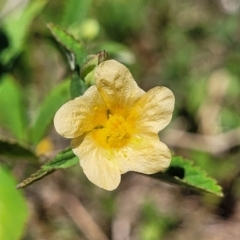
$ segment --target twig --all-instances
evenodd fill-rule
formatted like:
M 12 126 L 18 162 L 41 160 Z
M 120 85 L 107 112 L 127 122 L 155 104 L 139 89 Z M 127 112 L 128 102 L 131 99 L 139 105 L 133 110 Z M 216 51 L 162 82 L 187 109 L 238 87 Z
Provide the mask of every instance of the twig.
M 170 130 L 160 139 L 164 142 L 170 146 L 197 150 L 208 152 L 214 155 L 218 155 L 227 151 L 233 147 L 238 146 L 240 143 L 240 127 L 235 129 L 227 132 L 212 136 L 201 135 L 199 134 L 194 134 L 179 130 Z
M 72 193 L 62 192 L 59 188 L 59 195 L 60 199 L 59 200 L 62 204 L 62 206 L 72 219 L 75 223 L 81 230 L 88 240 L 109 240 L 108 238 L 99 227 L 78 199 Z

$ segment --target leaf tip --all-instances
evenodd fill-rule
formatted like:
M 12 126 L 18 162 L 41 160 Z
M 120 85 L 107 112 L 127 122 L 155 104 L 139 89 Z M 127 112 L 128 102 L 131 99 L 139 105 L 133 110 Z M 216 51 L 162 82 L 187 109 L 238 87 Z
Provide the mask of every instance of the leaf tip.
M 55 25 L 51 22 L 50 22 L 46 24 L 47 28 L 49 28 L 51 31 L 51 28 Z
M 16 189 L 19 189 L 24 187 L 23 183 L 18 183 L 20 184 L 16 185 Z

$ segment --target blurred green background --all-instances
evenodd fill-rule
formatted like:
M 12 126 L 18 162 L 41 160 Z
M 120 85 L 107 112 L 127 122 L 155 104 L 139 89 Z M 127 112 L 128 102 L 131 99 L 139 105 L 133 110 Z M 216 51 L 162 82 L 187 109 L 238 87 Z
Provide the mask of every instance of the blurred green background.
M 181 0 L 137 0 L 133 1 L 121 0 L 71 0 L 67 1 L 27 0 L 2 0 L 0 6 L 0 239 L 7 240 L 23 239 L 27 240 L 54 239 L 65 240 L 86 239 L 91 240 L 122 239 L 145 240 L 240 239 L 240 190 L 239 186 L 240 160 L 240 126 L 240 2 L 236 0 L 203 0 L 199 1 Z M 170 125 L 159 136 L 174 152 L 190 159 L 203 168 L 223 186 L 225 196 L 221 199 L 209 194 L 205 194 L 159 182 L 148 177 L 132 173 L 123 174 L 121 184 L 117 190 L 108 192 L 95 186 L 86 179 L 80 167 L 56 172 L 23 190 L 16 190 L 15 185 L 38 169 L 40 165 L 70 144 L 56 133 L 51 122 L 57 109 L 70 98 L 69 87 L 70 69 L 63 50 L 54 39 L 45 25 L 51 22 L 62 27 L 84 43 L 89 53 L 96 53 L 102 50 L 108 51 L 109 57 L 117 60 L 128 66 L 139 85 L 146 91 L 157 85 L 167 86 L 174 92 L 176 103 L 173 119 Z

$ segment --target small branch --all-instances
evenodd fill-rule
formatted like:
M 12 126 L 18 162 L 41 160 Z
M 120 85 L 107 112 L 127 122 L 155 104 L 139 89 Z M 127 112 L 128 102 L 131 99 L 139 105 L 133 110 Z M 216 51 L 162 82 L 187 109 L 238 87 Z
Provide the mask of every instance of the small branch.
M 61 192 L 63 191 L 59 190 L 60 197 L 59 202 L 61 202 L 62 206 L 72 219 L 75 223 L 81 230 L 88 240 L 109 240 L 107 236 L 106 236 L 87 211 L 78 199 L 71 193 Z
M 170 130 L 160 139 L 168 145 L 173 147 L 177 147 L 198 150 L 208 152 L 214 155 L 218 155 L 227 151 L 233 147 L 238 146 L 240 143 L 240 128 L 235 129 L 227 132 L 212 136 L 201 135 L 199 134 L 194 134 L 179 130 Z

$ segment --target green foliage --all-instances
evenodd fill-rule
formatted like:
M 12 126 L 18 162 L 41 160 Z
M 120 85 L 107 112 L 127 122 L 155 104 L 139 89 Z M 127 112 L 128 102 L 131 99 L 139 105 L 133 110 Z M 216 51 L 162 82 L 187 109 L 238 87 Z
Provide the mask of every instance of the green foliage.
M 105 50 L 103 51 L 102 51 L 97 54 L 88 55 L 85 63 L 81 68 L 81 78 L 84 79 L 85 82 L 87 86 L 90 86 L 95 84 L 94 74 L 96 66 L 100 64 L 102 62 L 106 60 L 108 56 L 108 54 Z
M 86 62 L 79 68 L 79 71 L 77 71 L 78 69 L 77 69 L 72 73 L 72 77 L 70 89 L 72 98 L 73 98 L 77 97 L 81 95 L 86 91 L 88 87 L 95 84 L 94 75 L 94 71 L 97 65 L 106 60 L 106 59 L 108 55 L 106 51 L 101 51 L 100 53 L 92 55 L 88 55 L 86 59 Z
M 86 84 L 85 83 L 80 77 L 78 72 L 74 71 L 72 74 L 71 78 L 71 82 L 70 89 L 72 99 L 73 99 L 83 94 L 87 88 Z
M 32 160 L 35 159 L 36 161 L 37 157 L 36 156 L 31 150 L 24 146 L 22 146 L 15 142 L 12 142 L 0 140 L 0 156 L 4 156 L 11 157 L 11 159 L 18 159 L 22 158 L 26 159 L 27 158 Z
M 152 177 L 165 181 L 179 185 L 189 187 L 194 189 L 203 191 L 205 192 L 214 194 L 221 197 L 223 196 L 222 189 L 217 183 L 216 180 L 208 176 L 207 176 L 206 172 L 201 169 L 197 166 L 193 166 L 193 163 L 190 161 L 185 159 L 180 156 L 173 156 L 172 159 L 170 167 L 165 171 L 167 172 L 154 174 L 153 173 Z
M 238 204 L 240 191 L 235 188 L 238 183 L 239 169 L 238 165 L 239 153 L 237 132 L 240 120 L 239 94 L 240 84 L 239 52 L 240 48 L 239 31 L 239 11 L 227 12 L 225 8 L 228 4 L 214 5 L 209 2 L 193 1 L 187 0 L 183 2 L 175 0 L 150 1 L 104 0 L 93 1 L 89 0 L 51 1 L 41 0 L 23 1 L 15 8 L 2 15 L 2 7 L 7 1 L 0 2 L 0 16 L 1 20 L 0 39 L 0 82 L 0 155 L 20 176 L 29 171 L 29 166 L 18 164 L 18 160 L 36 160 L 34 148 L 44 138 L 58 108 L 68 100 L 82 95 L 89 85 L 94 83 L 94 69 L 99 63 L 99 54 L 87 55 L 104 49 L 108 51 L 111 57 L 127 65 L 144 90 L 159 85 L 166 85 L 174 92 L 176 104 L 172 126 L 197 138 L 215 138 L 220 133 L 219 149 L 223 143 L 225 150 L 216 155 L 218 143 L 208 147 L 201 146 L 202 152 L 196 150 L 194 144 L 184 148 L 173 140 L 173 146 L 194 161 L 194 165 L 189 161 L 178 156 L 173 156 L 171 165 L 165 173 L 158 173 L 151 177 L 181 186 L 210 193 L 206 197 L 221 200 L 215 196 L 223 196 L 222 191 L 214 179 L 207 176 L 206 172 L 223 183 L 226 199 L 222 198 L 224 207 L 229 201 Z M 162 206 L 147 206 L 138 220 L 131 224 L 139 231 L 134 239 L 155 239 L 164 238 L 172 220 L 157 212 Z M 102 225 L 107 226 L 118 209 L 119 201 L 114 201 L 115 193 L 95 190 L 85 176 L 75 177 L 66 182 L 66 187 L 74 182 L 76 189 L 80 188 L 81 196 L 89 200 L 91 207 L 97 199 L 98 210 L 107 195 L 108 214 L 103 210 L 97 211 L 98 217 L 104 216 L 105 221 Z M 13 240 L 14 236 L 2 236 L 2 230 L 17 234 L 15 223 L 9 227 L 5 225 L 11 220 L 2 217 L 2 212 L 8 212 L 7 217 L 15 216 L 21 208 L 16 201 L 14 207 L 11 193 L 14 187 L 8 184 L 8 180 L 2 178 L 2 171 L 0 167 L 0 220 L 0 239 Z M 80 161 L 69 148 L 42 166 L 39 171 L 18 186 L 24 187 L 58 169 L 71 167 Z M 213 88 L 211 84 L 212 73 L 221 69 L 230 73 L 228 90 L 218 99 L 214 99 L 215 93 L 221 92 L 221 78 Z M 59 44 L 65 51 L 72 70 L 65 66 L 56 49 L 49 46 L 47 30 L 44 23 L 51 21 L 63 27 L 66 31 L 54 24 L 49 24 L 49 29 Z M 53 233 L 52 227 L 57 222 L 51 222 L 51 209 L 48 210 L 43 227 Z M 37 197 L 42 197 L 39 189 L 31 188 Z M 59 79 L 71 78 L 71 83 L 67 81 L 59 84 Z M 176 203 L 174 191 L 165 198 L 173 197 L 172 202 Z M 79 38 L 87 42 L 86 50 Z M 49 135 L 51 140 L 56 140 L 52 131 Z M 43 102 L 37 102 L 40 95 L 44 96 Z M 207 103 L 214 104 L 205 112 Z M 173 206 L 170 211 L 181 214 Z M 38 94 L 31 89 L 40 87 Z M 6 36 L 10 43 L 1 40 Z M 74 236 L 66 239 L 77 239 L 73 229 Z M 54 85 L 53 91 L 45 92 Z M 143 183 L 136 183 L 136 189 Z M 13 142 L 5 139 L 16 138 Z M 187 221 L 183 215 L 181 221 Z M 2 170 L 10 177 L 8 171 Z M 81 170 L 74 168 L 72 172 Z M 128 186 L 123 192 L 129 191 Z M 33 231 L 32 239 L 36 238 Z M 56 149 L 58 144 L 59 138 L 56 142 Z M 173 222 L 177 218 L 175 213 Z M 38 238 L 45 239 L 45 235 Z M 210 150 L 212 146 L 216 151 Z M 212 128 L 213 132 L 207 133 Z M 209 126 L 206 132 L 205 126 Z
M 124 0 L 118 0 L 114 1 L 108 0 L 101 0 L 94 3 L 94 9 L 93 7 L 94 14 L 98 19 L 100 23 L 104 25 L 109 35 L 114 39 L 118 38 L 121 40 L 128 37 L 128 35 L 138 30 L 142 27 L 142 23 L 146 16 L 146 12 L 144 10 L 146 6 L 142 3 L 146 1 L 140 0 L 135 0 L 133 5 L 131 2 Z M 142 16 L 140 18 L 135 16 Z M 115 30 L 117 26 L 117 31 Z
M 82 43 L 74 38 L 73 36 L 58 26 L 55 25 L 51 23 L 47 25 L 53 35 L 59 43 L 59 44 L 65 48 L 72 71 L 73 70 L 75 70 L 76 65 L 81 66 L 84 62 L 87 55 L 87 53 Z
M 202 102 L 202 96 L 205 94 L 207 86 L 207 77 L 203 78 L 202 76 L 201 78 L 191 79 L 188 82 L 187 89 L 188 93 L 188 97 L 192 100 L 191 101 L 187 101 L 186 106 L 190 113 L 194 115 L 197 111 Z M 197 81 L 197 85 L 196 83 Z
M 86 89 L 86 87 L 84 83 L 82 78 L 80 76 L 81 67 L 86 60 L 87 54 L 87 53 L 82 43 L 74 38 L 73 36 L 59 27 L 51 23 L 52 24 L 48 24 L 48 27 L 53 35 L 62 47 L 65 49 L 68 60 L 69 63 L 71 68 L 74 72 L 72 74 L 72 78 L 70 90 L 71 94 L 71 97 L 74 98 L 80 96 Z
M 79 161 L 78 157 L 74 155 L 74 154 L 71 149 L 67 148 L 69 149 L 64 150 L 61 152 L 54 158 L 42 166 L 37 172 L 33 174 L 28 178 L 21 183 L 17 185 L 18 188 L 22 188 L 27 186 L 38 180 L 59 169 L 65 169 L 73 166 L 77 164 Z
M 9 240 L 19 240 L 23 234 L 28 215 L 27 205 L 20 191 L 15 189 L 15 182 L 13 178 L 7 170 L 0 165 L 0 209 L 0 239 Z
M 53 159 L 44 165 L 43 166 L 42 168 L 45 170 L 53 169 L 57 170 L 58 169 L 65 169 L 73 166 L 79 163 L 79 161 L 78 157 L 74 154 L 70 148 L 67 148 L 61 152 Z
M 49 93 L 41 104 L 37 115 L 30 132 L 31 134 L 31 143 L 36 144 L 40 142 L 40 141 L 44 136 L 48 127 L 52 122 L 52 120 L 56 112 L 60 107 L 61 106 L 70 99 L 70 93 L 69 89 L 70 85 L 70 81 L 66 80 L 60 84 Z
M 175 216 L 175 218 L 171 218 L 167 216 L 164 215 L 166 214 L 160 214 L 154 203 L 148 202 L 146 202 L 142 207 L 142 214 L 141 218 L 142 218 L 140 230 L 140 239 L 145 240 L 157 240 L 162 239 L 165 233 L 170 228 L 176 224 L 178 220 Z
M 213 177 L 217 179 L 222 179 L 222 181 L 224 181 L 230 177 L 228 176 L 237 175 L 239 170 L 236 166 L 238 161 L 238 157 L 234 155 L 228 158 L 228 161 L 225 161 L 225 158 L 221 159 L 215 157 L 208 154 L 204 152 L 198 151 L 192 151 L 190 155 L 190 159 L 194 159 L 194 163 L 202 169 L 207 169 L 208 173 Z
M 1 124 L 10 131 L 17 140 L 21 143 L 30 143 L 36 145 L 44 136 L 48 127 L 52 122 L 54 115 L 61 105 L 63 105 L 66 101 L 70 99 L 70 90 L 69 92 L 70 83 L 69 81 L 65 81 L 52 90 L 46 97 L 42 104 L 41 103 L 34 121 L 30 129 L 29 126 L 29 120 L 27 116 L 27 110 L 23 93 L 23 90 L 10 75 L 6 75 L 1 79 L 0 86 L 0 112 L 1 110 L 0 120 Z
M 12 76 L 8 75 L 6 75 L 1 79 L 0 84 L 0 113 L 1 111 L 0 117 L 0 121 L 2 125 L 6 128 L 11 131 L 11 132 L 18 141 L 22 142 L 26 142 L 27 138 L 27 118 L 25 105 L 23 95 L 24 94 L 22 90 L 14 80 Z
M 66 3 L 65 4 L 64 12 L 61 24 L 67 27 L 75 23 L 76 22 L 80 23 L 83 19 L 84 20 L 87 14 L 89 7 L 91 3 L 91 0 L 71 0 Z
M 192 165 L 192 162 L 183 158 L 179 156 L 173 156 L 171 164 L 167 171 L 163 173 L 157 173 L 150 176 L 167 182 L 176 184 L 182 186 L 186 186 L 198 190 L 214 194 L 218 196 L 223 196 L 221 187 L 217 184 L 216 180 L 212 179 L 213 178 L 208 177 L 204 171 L 198 167 Z M 77 156 L 75 156 L 71 149 L 67 149 L 62 152 L 58 154 L 55 158 L 50 161 L 42 166 L 41 169 L 18 185 L 18 187 L 25 187 L 30 184 L 40 179 L 58 169 L 66 168 L 71 167 L 77 164 L 79 160 Z
M 22 50 L 23 46 L 25 42 L 28 31 L 28 29 L 34 18 L 43 8 L 47 2 L 46 0 L 35 0 L 37 1 L 33 1 L 23 10 L 20 8 L 16 14 L 16 12 L 8 17 L 9 18 L 4 19 L 3 24 L 3 28 L 5 31 L 9 39 L 10 43 L 10 47 L 7 48 L 0 56 L 0 62 L 2 62 L 6 64 L 15 56 L 19 54 Z

